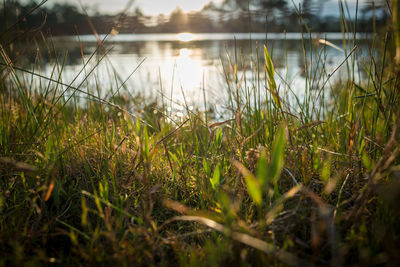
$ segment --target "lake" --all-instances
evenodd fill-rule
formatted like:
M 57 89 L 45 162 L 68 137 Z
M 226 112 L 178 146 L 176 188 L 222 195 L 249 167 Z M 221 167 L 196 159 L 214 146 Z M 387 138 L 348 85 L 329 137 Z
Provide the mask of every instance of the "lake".
M 299 97 L 300 101 L 306 90 L 320 89 L 331 72 L 336 69 L 353 47 L 352 36 L 346 36 L 347 42 L 343 42 L 343 35 L 339 33 L 312 34 L 312 41 L 302 41 L 302 33 L 274 34 L 246 33 L 232 34 L 221 34 L 217 33 L 205 34 L 185 34 L 121 34 L 114 36 L 107 36 L 104 42 L 104 49 L 108 55 L 102 59 L 103 52 L 97 48 L 97 39 L 93 36 L 56 37 L 52 39 L 61 63 L 65 52 L 68 51 L 68 57 L 62 73 L 63 82 L 68 84 L 76 78 L 74 85 L 78 86 L 93 67 L 97 66 L 80 89 L 85 89 L 89 85 L 96 85 L 99 90 L 94 92 L 104 97 L 108 96 L 118 88 L 122 94 L 131 95 L 139 94 L 147 98 L 162 100 L 169 104 L 169 108 L 178 117 L 183 115 L 185 102 L 190 109 L 202 109 L 205 96 L 208 107 L 216 111 L 218 116 L 223 116 L 224 110 L 231 105 L 229 101 L 228 91 L 238 89 L 244 98 L 247 92 L 264 91 L 263 46 L 266 42 L 273 59 L 276 73 L 275 78 L 280 88 L 280 92 L 293 102 L 293 93 Z M 352 64 L 344 64 L 329 81 L 334 82 L 347 77 L 348 68 L 352 68 Z M 357 54 L 359 59 L 370 36 L 360 33 L 357 38 L 358 45 Z M 47 63 L 41 71 L 50 76 L 54 68 L 54 63 Z M 97 50 L 97 55 L 92 57 L 80 76 L 76 77 L 90 57 Z M 360 60 L 354 60 L 356 70 Z M 329 82 L 323 91 L 329 92 Z M 305 35 L 305 40 L 310 40 L 310 35 Z M 367 41 L 359 41 L 359 37 Z M 306 67 L 309 75 L 305 75 Z M 98 37 L 103 40 L 105 36 Z M 328 92 L 324 97 L 329 97 Z M 326 40 L 325 44 L 320 40 Z M 81 52 L 84 56 L 82 60 Z

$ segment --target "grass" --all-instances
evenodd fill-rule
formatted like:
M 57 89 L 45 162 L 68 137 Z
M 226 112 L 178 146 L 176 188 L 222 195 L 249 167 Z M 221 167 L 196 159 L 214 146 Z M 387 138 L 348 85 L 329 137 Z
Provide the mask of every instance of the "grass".
M 139 97 L 129 97 L 116 90 L 106 98 L 96 93 L 107 88 L 89 88 L 85 81 L 75 88 L 61 79 L 65 58 L 59 58 L 49 45 L 49 50 L 55 69 L 51 76 L 38 79 L 40 71 L 40 54 L 28 64 L 22 64 L 21 52 L 3 34 L 1 48 L 0 121 L 0 265 L 47 265 L 51 264 L 130 265 L 275 265 L 397 265 L 400 233 L 398 200 L 400 195 L 399 98 L 399 74 L 394 60 L 395 46 L 389 22 L 386 35 L 376 33 L 369 48 L 370 56 L 366 61 L 358 58 L 357 39 L 343 39 L 345 51 L 341 68 L 347 69 L 347 78 L 333 83 L 331 79 L 336 70 L 327 70 L 324 62 L 326 47 L 314 48 L 306 36 L 303 45 L 305 58 L 311 63 L 305 67 L 306 89 L 303 99 L 293 94 L 289 86 L 279 86 L 270 50 L 259 45 L 254 53 L 264 55 L 264 63 L 256 56 L 251 57 L 253 79 L 242 79 L 240 70 L 246 69 L 246 56 L 236 51 L 237 56 L 224 65 L 226 84 L 229 92 L 231 121 L 216 121 L 209 112 L 187 110 L 186 115 L 181 121 L 171 121 L 168 106 L 173 101 L 163 94 L 161 102 L 149 103 Z M 343 33 L 349 32 L 356 27 L 343 19 Z M 98 61 L 107 55 L 101 47 L 92 55 L 99 54 Z M 91 70 L 86 68 L 81 70 L 89 80 Z

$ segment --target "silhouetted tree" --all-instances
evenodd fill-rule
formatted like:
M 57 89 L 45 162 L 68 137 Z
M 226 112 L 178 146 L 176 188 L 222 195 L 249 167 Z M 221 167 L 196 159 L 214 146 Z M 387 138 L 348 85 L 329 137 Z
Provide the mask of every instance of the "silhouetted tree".
M 188 15 L 188 30 L 191 32 L 211 32 L 215 31 L 214 23 L 209 17 L 202 14 L 202 12 L 193 12 L 189 14 Z
M 171 14 L 169 20 L 166 25 L 165 28 L 167 31 L 172 32 L 182 32 L 187 30 L 187 26 L 188 20 L 187 15 L 183 12 L 181 8 L 177 7 Z
M 329 0 L 301 0 L 296 8 L 287 0 L 224 0 L 221 4 L 209 3 L 200 11 L 186 14 L 178 7 L 168 16 L 160 15 L 153 19 L 145 15 L 141 9 L 137 8 L 130 13 L 124 15 L 122 19 L 118 16 L 106 15 L 92 12 L 89 19 L 98 33 L 109 33 L 112 27 L 122 33 L 171 32 L 181 32 L 185 31 L 200 32 L 262 32 L 266 30 L 271 32 L 294 31 L 300 31 L 299 15 L 312 31 L 340 31 L 339 16 L 322 17 L 320 12 L 323 8 L 323 4 Z M 20 21 L 13 32 L 21 36 L 40 26 L 42 31 L 49 31 L 54 35 L 63 35 L 76 34 L 78 29 L 78 34 L 91 34 L 93 31 L 85 14 L 75 6 L 68 4 L 55 4 L 48 6 L 44 5 L 26 17 L 22 16 L 37 5 L 32 1 L 19 2 L 14 0 L 5 0 L 0 7 L 0 32 L 16 22 Z M 371 17 L 376 14 L 376 26 L 379 27 L 384 24 L 388 16 L 384 0 L 378 0 L 368 5 L 365 1 L 360 10 L 358 20 L 358 30 L 363 31 L 372 31 Z

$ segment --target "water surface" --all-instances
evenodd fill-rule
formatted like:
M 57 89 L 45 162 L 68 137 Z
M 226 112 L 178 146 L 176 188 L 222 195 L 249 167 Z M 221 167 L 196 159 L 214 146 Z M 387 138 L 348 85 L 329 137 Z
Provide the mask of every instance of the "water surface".
M 119 88 L 121 94 L 140 95 L 150 98 L 164 99 L 178 115 L 182 115 L 185 104 L 190 108 L 204 108 L 204 95 L 208 106 L 220 112 L 231 105 L 227 92 L 239 89 L 241 96 L 246 97 L 246 92 L 265 92 L 265 85 L 263 63 L 263 46 L 265 42 L 272 55 L 276 71 L 275 77 L 280 87 L 280 92 L 293 92 L 301 99 L 307 89 L 317 90 L 321 88 L 328 76 L 346 57 L 352 47 L 352 35 L 345 36 L 347 42 L 342 41 L 344 36 L 340 33 L 314 34 L 310 36 L 298 33 L 276 34 L 244 33 L 228 34 L 146 34 L 122 34 L 114 36 L 100 36 L 99 39 L 104 41 L 104 50 L 97 48 L 98 40 L 93 35 L 54 38 L 55 47 L 60 54 L 68 50 L 69 58 L 63 72 L 64 83 L 68 83 L 73 80 L 93 53 L 97 50 L 97 55 L 91 58 L 86 68 L 76 80 L 73 85 L 79 85 L 83 78 L 92 68 L 96 67 L 87 80 L 89 85 L 93 85 L 100 90 L 94 92 L 104 97 Z M 349 66 L 344 65 L 331 79 L 333 81 L 346 78 Z M 50 76 L 54 65 L 48 63 L 44 71 Z M 335 45 L 323 45 L 317 41 L 322 39 Z M 306 79 L 306 71 L 311 74 L 312 79 Z M 105 51 L 107 55 L 98 63 Z M 364 44 L 359 42 L 359 52 Z M 88 83 L 82 83 L 83 90 Z M 323 90 L 328 92 L 329 84 Z M 82 60 L 81 52 L 84 56 Z

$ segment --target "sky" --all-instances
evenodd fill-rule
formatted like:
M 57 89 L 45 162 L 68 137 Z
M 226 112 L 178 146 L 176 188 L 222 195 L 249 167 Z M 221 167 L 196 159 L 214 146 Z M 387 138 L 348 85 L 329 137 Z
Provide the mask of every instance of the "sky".
M 140 7 L 146 15 L 150 15 L 154 16 L 161 13 L 165 14 L 169 14 L 178 6 L 186 12 L 191 11 L 196 11 L 201 10 L 203 6 L 211 1 L 218 3 L 222 2 L 224 0 L 134 0 L 133 7 Z M 95 7 L 99 11 L 103 13 L 116 13 L 122 11 L 129 1 L 130 0 L 80 0 L 84 5 Z M 334 15 L 338 13 L 338 0 L 325 0 L 323 5 L 322 15 Z M 79 0 L 49 0 L 49 3 L 66 2 L 73 4 L 78 4 Z M 355 9 L 355 7 L 357 0 L 347 0 L 350 11 Z M 367 2 L 369 0 L 359 0 L 360 7 Z M 294 2 L 300 2 L 300 0 L 294 0 Z M 374 0 L 378 2 L 383 0 Z

